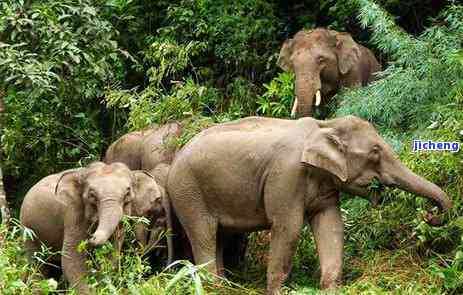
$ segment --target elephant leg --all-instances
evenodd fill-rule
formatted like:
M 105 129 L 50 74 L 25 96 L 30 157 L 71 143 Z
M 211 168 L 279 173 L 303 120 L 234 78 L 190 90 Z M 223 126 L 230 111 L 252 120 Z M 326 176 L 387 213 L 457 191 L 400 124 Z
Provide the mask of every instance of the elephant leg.
M 216 259 L 217 255 L 216 246 L 216 239 L 218 224 L 217 219 L 208 215 L 204 215 L 199 218 L 196 218 L 194 222 L 185 227 L 187 234 L 192 246 L 194 260 L 196 264 L 203 264 L 207 263 L 206 269 L 213 274 L 218 274 L 217 269 L 217 263 Z
M 77 252 L 78 243 L 86 238 L 85 232 L 80 232 L 78 229 L 74 232 L 67 232 L 65 228 L 65 232 L 63 244 L 61 261 L 64 275 L 68 282 L 71 288 L 76 288 L 79 294 L 90 294 L 90 289 L 86 281 L 86 276 L 88 272 L 85 262 L 86 258 L 84 253 Z
M 206 264 L 206 269 L 213 274 L 217 274 L 217 260 L 216 262 L 217 253 L 216 249 L 217 243 L 218 219 L 208 213 L 206 206 L 201 201 L 193 202 L 191 200 L 201 200 L 200 194 L 196 194 L 196 198 L 191 198 L 189 202 L 180 202 L 180 206 L 176 206 L 175 209 L 179 220 L 185 231 L 192 248 L 194 262 L 197 264 Z M 188 203 L 188 206 L 183 206 Z
M 314 236 L 320 261 L 321 274 L 320 285 L 321 289 L 334 289 L 342 284 L 342 271 L 343 257 L 344 235 L 343 224 L 341 214 L 339 208 L 336 206 L 330 206 L 315 215 L 311 220 L 311 226 Z
M 34 254 L 35 252 L 39 252 L 41 251 L 40 246 L 40 242 L 37 240 L 29 240 L 29 239 L 25 241 L 25 247 L 26 255 L 27 259 L 30 264 L 34 264 L 37 262 L 34 258 Z M 49 278 L 51 275 L 51 266 L 46 264 L 41 264 L 38 268 L 36 273 L 33 275 L 32 279 L 37 280 L 41 280 L 45 278 Z M 27 273 L 23 279 L 27 279 L 28 275 Z
M 267 294 L 269 295 L 278 294 L 292 267 L 292 258 L 296 249 L 303 222 L 303 212 L 288 212 L 292 214 L 285 214 L 278 218 L 274 218 L 271 230 L 271 237 L 269 257 L 269 262 L 267 272 Z
M 190 242 L 192 248 L 194 260 L 196 264 L 206 264 L 206 269 L 212 273 L 217 275 L 216 249 L 217 243 L 218 219 L 209 213 L 209 209 L 203 201 L 202 190 L 194 183 L 183 181 L 171 186 L 169 177 L 169 195 L 171 196 L 173 208 Z M 179 172 L 174 178 L 179 177 L 179 179 L 195 179 L 191 172 L 185 169 Z

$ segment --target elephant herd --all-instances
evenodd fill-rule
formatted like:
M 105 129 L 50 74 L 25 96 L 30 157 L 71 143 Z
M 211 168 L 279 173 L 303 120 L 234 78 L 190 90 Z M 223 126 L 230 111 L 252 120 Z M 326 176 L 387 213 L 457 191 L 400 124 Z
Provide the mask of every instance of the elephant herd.
M 84 279 L 88 271 L 84 254 L 76 250 L 80 242 L 87 239 L 92 246 L 102 245 L 113 235 L 118 250 L 123 251 L 122 243 L 124 232 L 120 225 L 123 215 L 146 217 L 151 223 L 137 225 L 136 237 L 141 245 L 148 246 L 157 241 L 161 232 L 167 232 L 165 240 L 165 264 L 177 259 L 191 259 L 197 264 L 205 263 L 210 272 L 223 276 L 225 269 L 236 265 L 243 259 L 248 233 L 266 229 L 271 231 L 270 252 L 267 273 L 267 294 L 278 294 L 291 269 L 291 262 L 305 220 L 309 223 L 316 242 L 321 271 L 320 288 L 327 289 L 337 288 L 342 282 L 343 244 L 343 222 L 339 206 L 339 193 L 345 192 L 374 201 L 370 188 L 372 182 L 379 181 L 383 186 L 396 187 L 429 199 L 444 212 L 452 206 L 451 200 L 438 186 L 415 174 L 404 165 L 371 124 L 354 116 L 325 120 L 311 119 L 312 110 L 342 87 L 360 86 L 372 80 L 380 67 L 370 50 L 354 42 L 349 34 L 321 29 L 301 31 L 283 44 L 278 64 L 285 70 L 293 70 L 296 75 L 296 97 L 292 113 L 300 118 L 291 120 L 257 117 L 250 117 L 215 125 L 202 131 L 181 148 L 172 143 L 182 134 L 182 123 L 174 122 L 126 134 L 110 145 L 102 162 L 96 162 L 82 168 L 72 169 L 45 177 L 29 190 L 23 201 L 20 216 L 22 224 L 35 232 L 36 238 L 26 243 L 27 253 L 32 257 L 43 243 L 62 255 L 50 258 L 62 266 L 63 275 L 82 295 L 92 292 Z M 439 220 L 429 213 L 425 221 L 438 225 Z M 47 269 L 43 266 L 42 273 L 47 276 Z

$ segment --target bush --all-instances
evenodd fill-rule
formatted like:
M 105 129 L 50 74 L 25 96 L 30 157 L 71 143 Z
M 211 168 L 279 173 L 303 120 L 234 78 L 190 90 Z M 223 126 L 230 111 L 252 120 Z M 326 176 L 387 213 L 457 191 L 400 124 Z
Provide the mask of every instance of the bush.
M 60 1 L 40 0 L 12 0 L 0 2 L 0 92 L 4 94 L 7 110 L 1 137 L 1 150 L 8 191 L 16 194 L 19 203 L 23 192 L 38 179 L 50 173 L 98 159 L 101 152 L 114 136 L 154 124 L 180 120 L 184 133 L 173 144 L 181 146 L 206 127 L 250 115 L 263 115 L 288 119 L 294 97 L 294 75 L 279 72 L 275 64 L 282 41 L 300 29 L 321 26 L 348 31 L 389 62 L 381 79 L 366 87 L 342 90 L 323 113 L 331 111 L 331 116 L 357 115 L 372 122 L 410 168 L 441 186 L 455 200 L 454 208 L 444 216 L 447 226 L 431 228 L 422 219 L 425 210 L 430 209 L 428 202 L 407 193 L 390 189 L 386 192 L 380 209 L 373 209 L 366 201 L 345 195 L 342 199 L 342 210 L 345 221 L 346 243 L 345 286 L 341 292 L 348 294 L 417 294 L 461 293 L 463 242 L 461 238 L 463 226 L 461 201 L 462 189 L 461 153 L 411 153 L 409 144 L 414 138 L 460 141 L 463 118 L 460 111 L 463 105 L 463 54 L 461 48 L 463 33 L 463 7 L 452 2 L 442 11 L 434 8 L 435 1 L 356 0 L 348 1 L 325 0 L 315 3 L 308 1 L 282 2 L 255 0 L 224 1 L 68 0 Z M 111 259 L 115 250 L 108 244 L 92 254 L 88 263 L 94 267 L 90 279 L 99 294 L 126 292 L 132 294 L 253 294 L 262 293 L 265 287 L 265 264 L 269 237 L 265 233 L 252 234 L 245 273 L 230 274 L 245 287 L 218 279 L 213 280 L 202 267 L 183 262 L 168 270 L 157 272 L 156 266 L 150 268 L 141 250 L 129 243 L 114 272 Z M 30 265 L 23 257 L 21 226 L 14 225 L 9 232 L 1 227 L 0 267 L 0 286 L 5 294 L 29 294 L 34 286 L 46 293 L 66 288 L 65 284 L 36 278 L 37 268 L 50 253 L 46 249 L 37 255 L 37 263 Z M 294 269 L 284 291 L 289 294 L 317 293 L 319 272 L 314 241 L 306 226 L 294 258 Z
M 77 161 L 85 163 L 99 158 L 103 139 L 99 124 L 104 110 L 99 107 L 99 99 L 103 94 L 104 85 L 122 73 L 119 47 L 113 38 L 116 33 L 111 24 L 101 16 L 101 7 L 88 0 L 42 1 L 15 1 L 3 1 L 0 5 L 0 61 L 0 89 L 4 90 L 7 111 L 1 140 L 2 144 L 3 163 L 6 175 L 14 176 L 19 182 L 18 186 L 26 188 L 43 176 L 70 166 L 74 166 Z
M 371 29 L 373 43 L 391 58 L 388 68 L 382 73 L 382 78 L 369 86 L 345 91 L 337 95 L 338 109 L 334 112 L 335 116 L 353 114 L 364 118 L 374 123 L 398 151 L 403 162 L 415 172 L 434 182 L 445 190 L 454 201 L 454 206 L 445 217 L 447 226 L 435 228 L 429 226 L 421 219 L 425 211 L 430 209 L 427 201 L 404 192 L 390 190 L 383 203 L 381 211 L 373 210 L 352 200 L 344 201 L 348 223 L 347 227 L 348 251 L 353 255 L 369 249 L 403 249 L 410 255 L 424 259 L 421 264 L 431 285 L 436 291 L 442 288 L 448 292 L 460 293 L 461 289 L 460 279 L 463 273 L 460 265 L 462 229 L 461 225 L 462 205 L 460 200 L 462 183 L 461 153 L 411 152 L 412 139 L 422 139 L 431 138 L 436 141 L 460 141 L 463 127 L 461 114 L 462 98 L 463 65 L 461 61 L 461 43 L 455 36 L 463 36 L 463 6 L 451 5 L 434 20 L 436 24 L 426 30 L 417 38 L 411 36 L 395 25 L 391 17 L 376 4 L 366 0 L 361 0 L 356 2 L 360 5 L 359 19 L 363 26 Z M 391 291 L 398 287 L 385 285 L 385 290 Z M 424 291 L 412 289 L 412 293 Z

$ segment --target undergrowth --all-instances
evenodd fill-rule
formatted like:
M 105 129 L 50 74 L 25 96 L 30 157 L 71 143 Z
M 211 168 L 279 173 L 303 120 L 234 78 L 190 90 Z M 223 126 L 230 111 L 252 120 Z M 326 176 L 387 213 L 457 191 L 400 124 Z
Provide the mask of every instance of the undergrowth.
M 33 181 L 53 171 L 97 158 L 105 140 L 124 132 L 173 121 L 181 121 L 183 135 L 172 143 L 181 147 L 205 127 L 251 115 L 260 115 L 288 118 L 294 94 L 294 75 L 287 73 L 278 73 L 275 64 L 279 45 L 289 32 L 273 5 L 265 1 L 237 1 L 232 5 L 226 1 L 108 1 L 104 4 L 83 0 L 65 0 L 66 4 L 44 5 L 45 1 L 29 1 L 30 7 L 19 0 L 0 4 L 0 56 L 5 61 L 0 71 L 8 112 L 2 134 L 3 164 L 11 182 L 18 183 L 17 204 Z M 365 32 L 371 34 L 368 45 L 389 61 L 379 80 L 365 87 L 342 90 L 321 113 L 333 117 L 353 114 L 372 122 L 410 169 L 442 187 L 454 201 L 454 207 L 443 216 L 445 226 L 431 228 L 422 217 L 431 206 L 428 201 L 402 191 L 387 189 L 377 209 L 365 200 L 342 195 L 342 212 L 345 223 L 345 244 L 344 285 L 339 294 L 463 294 L 463 164 L 462 152 L 411 152 L 412 139 L 431 139 L 437 141 L 463 141 L 463 127 L 463 7 L 452 2 L 431 21 L 430 27 L 415 37 L 396 25 L 394 18 L 372 0 L 353 0 L 344 5 L 339 1 L 320 1 L 321 11 L 336 2 L 329 14 L 356 15 Z M 98 294 L 258 294 L 264 293 L 269 233 L 252 233 L 245 264 L 229 273 L 230 281 L 213 277 L 202 267 L 183 260 L 169 267 L 150 263 L 148 256 L 135 242 L 129 225 L 124 252 L 118 258 L 110 242 L 95 251 L 83 244 L 81 250 L 89 252 L 90 282 Z M 0 289 L 2 294 L 30 294 L 34 288 L 47 294 L 68 289 L 62 279 L 39 279 L 37 270 L 52 253 L 44 247 L 31 264 L 26 260 L 23 243 L 32 234 L 13 221 L 8 231 L 2 224 L 0 228 Z M 284 289 L 284 294 L 318 294 L 320 273 L 314 240 L 306 225 L 293 260 L 293 269 Z M 379 2 L 391 5 L 409 5 L 412 1 L 384 1 Z M 85 29 L 77 34 L 79 25 Z

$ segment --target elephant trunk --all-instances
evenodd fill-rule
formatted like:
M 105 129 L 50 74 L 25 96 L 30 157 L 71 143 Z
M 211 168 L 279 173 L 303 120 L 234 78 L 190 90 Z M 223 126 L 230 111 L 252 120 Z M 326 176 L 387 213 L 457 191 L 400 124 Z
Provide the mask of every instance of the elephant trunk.
M 301 66 L 302 70 L 295 70 L 296 78 L 295 86 L 296 90 L 296 98 L 295 103 L 297 103 L 296 111 L 297 117 L 302 117 L 311 116 L 314 103 L 314 97 L 316 98 L 315 105 L 319 105 L 321 101 L 321 84 L 320 77 L 318 72 L 313 73 L 313 71 L 307 71 L 307 67 Z
M 436 205 L 437 205 L 441 212 L 445 212 L 452 207 L 452 202 L 449 198 L 444 191 L 441 190 L 438 186 L 422 177 L 417 175 L 407 168 L 406 166 L 399 162 L 398 167 L 394 168 L 395 172 L 392 176 L 392 182 L 398 187 L 404 190 L 424 197 L 429 199 Z M 430 214 L 429 212 L 426 218 L 426 222 L 432 225 L 439 225 L 441 222 Z
M 135 236 L 142 246 L 145 247 L 148 245 L 148 235 L 149 233 L 146 225 L 144 224 L 137 224 L 135 227 Z
M 114 200 L 107 200 L 101 202 L 98 212 L 98 226 L 96 230 L 89 241 L 92 246 L 98 246 L 104 244 L 111 236 L 115 231 L 121 220 L 123 216 L 123 209 L 121 204 Z

